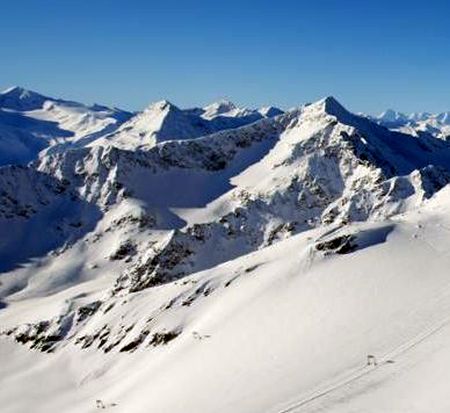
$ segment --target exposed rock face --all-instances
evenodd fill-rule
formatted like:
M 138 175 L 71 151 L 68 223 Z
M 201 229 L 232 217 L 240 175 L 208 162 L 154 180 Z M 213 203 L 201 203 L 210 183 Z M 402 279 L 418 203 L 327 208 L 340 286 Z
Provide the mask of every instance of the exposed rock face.
M 347 254 L 353 252 L 357 248 L 357 244 L 355 242 L 355 238 L 351 235 L 342 235 L 327 241 L 320 242 L 316 244 L 316 248 L 318 251 L 322 251 L 326 253 Z

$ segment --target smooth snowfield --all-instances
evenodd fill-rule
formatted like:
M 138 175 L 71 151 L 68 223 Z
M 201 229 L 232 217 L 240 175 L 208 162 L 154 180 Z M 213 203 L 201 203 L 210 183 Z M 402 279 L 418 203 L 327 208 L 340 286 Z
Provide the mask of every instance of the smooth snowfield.
M 124 317 L 145 317 L 170 297 L 188 295 L 203 282 L 214 287 L 214 291 L 189 306 L 162 313 L 159 325 L 182 327 L 182 333 L 166 346 L 139 349 L 133 353 L 111 353 L 106 355 L 96 351 L 81 351 L 70 344 L 54 354 L 32 352 L 1 339 L 0 404 L 5 412 L 47 412 L 95 412 L 98 398 L 113 412 L 300 412 L 326 411 L 335 412 L 446 412 L 450 408 L 446 390 L 449 377 L 450 351 L 447 346 L 450 335 L 450 220 L 448 214 L 450 191 L 444 188 L 421 208 L 380 223 L 353 224 L 342 228 L 331 227 L 305 232 L 275 245 L 188 277 L 181 282 L 171 283 L 130 295 L 120 310 Z M 29 319 L 29 314 L 36 311 L 45 312 L 47 307 L 85 290 L 95 291 L 92 281 L 56 294 L 53 298 L 31 299 L 10 304 L 0 312 L 0 325 L 5 326 Z M 361 248 L 347 254 L 325 254 L 313 248 L 317 240 L 329 239 L 344 233 L 361 237 Z M 379 366 L 366 366 L 368 354 L 375 355 Z M 103 317 L 116 317 L 114 310 Z

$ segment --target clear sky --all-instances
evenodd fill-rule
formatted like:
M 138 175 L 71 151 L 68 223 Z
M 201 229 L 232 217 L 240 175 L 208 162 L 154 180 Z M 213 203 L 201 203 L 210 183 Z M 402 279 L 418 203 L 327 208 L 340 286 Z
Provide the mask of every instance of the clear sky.
M 450 1 L 357 0 L 323 1 L 229 0 L 225 1 L 157 0 L 1 0 L 0 43 L 0 88 L 19 85 L 53 96 L 120 106 L 129 109 L 141 109 L 152 101 L 165 98 L 182 107 L 201 105 L 220 98 L 228 98 L 239 104 L 253 106 L 272 104 L 287 108 L 328 95 L 334 95 L 351 110 L 375 113 L 389 107 L 404 111 L 450 111 Z

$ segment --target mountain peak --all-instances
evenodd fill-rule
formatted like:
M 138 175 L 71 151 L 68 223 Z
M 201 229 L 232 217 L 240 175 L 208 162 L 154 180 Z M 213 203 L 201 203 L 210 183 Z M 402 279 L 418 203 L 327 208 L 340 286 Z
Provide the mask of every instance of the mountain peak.
M 347 117 L 351 114 L 332 96 L 327 96 L 314 103 L 307 104 L 305 108 L 307 112 L 319 114 L 327 114 L 338 118 Z
M 15 94 L 27 91 L 23 88 L 19 86 L 15 85 L 16 86 L 9 87 L 4 90 L 1 92 L 0 93 L 1 95 L 14 94 Z
M 204 108 L 205 110 L 209 108 L 215 108 L 216 110 L 221 112 L 224 111 L 228 112 L 229 111 L 237 108 L 235 104 L 229 100 L 225 99 L 221 99 L 208 105 Z
M 203 117 L 207 118 L 211 118 L 229 113 L 237 110 L 238 109 L 236 105 L 230 101 L 225 99 L 223 99 L 216 102 L 211 103 L 203 108 Z
M 49 99 L 51 99 L 41 94 L 31 90 L 23 88 L 24 87 L 18 86 L 12 86 L 0 92 L 0 96 L 4 96 L 15 97 L 19 99 L 25 99 L 33 97 L 37 97 Z
M 167 100 L 160 100 L 149 105 L 144 111 L 144 112 L 148 112 L 149 111 L 153 112 L 157 111 L 158 112 L 174 110 L 180 110 L 176 106 L 169 101 Z
M 342 113 L 343 112 L 348 113 L 348 112 L 333 96 L 329 96 L 322 99 L 325 111 L 330 114 Z
M 32 110 L 40 108 L 43 106 L 44 102 L 51 99 L 36 92 L 28 90 L 24 88 L 18 86 L 14 86 L 7 89 L 0 93 L 0 107 L 16 110 Z
M 272 117 L 283 114 L 284 112 L 280 109 L 276 107 L 272 106 L 267 106 L 259 109 L 258 111 L 262 116 L 267 117 Z
M 408 116 L 408 120 L 416 122 L 421 121 L 425 121 L 429 119 L 434 116 L 431 113 L 427 112 L 415 112 L 417 113 L 412 113 Z
M 400 112 L 396 111 L 392 109 L 387 109 L 387 110 L 380 114 L 378 118 L 383 121 L 388 122 L 393 122 L 406 121 L 408 117 L 404 114 Z

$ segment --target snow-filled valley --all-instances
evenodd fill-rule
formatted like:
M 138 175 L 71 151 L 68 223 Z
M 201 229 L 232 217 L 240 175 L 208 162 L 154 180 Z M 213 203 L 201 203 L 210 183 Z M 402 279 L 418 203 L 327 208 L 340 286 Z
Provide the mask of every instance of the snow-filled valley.
M 274 107 L 248 110 L 224 100 L 202 108 L 182 109 L 167 101 L 154 103 L 138 114 L 98 105 L 91 106 L 52 98 L 16 87 L 0 93 L 0 411 L 4 412 L 155 412 L 160 413 L 415 412 L 448 412 L 447 384 L 450 379 L 450 147 L 447 137 L 448 119 L 443 115 L 403 115 L 391 110 L 378 117 L 351 114 L 333 96 L 284 112 Z

